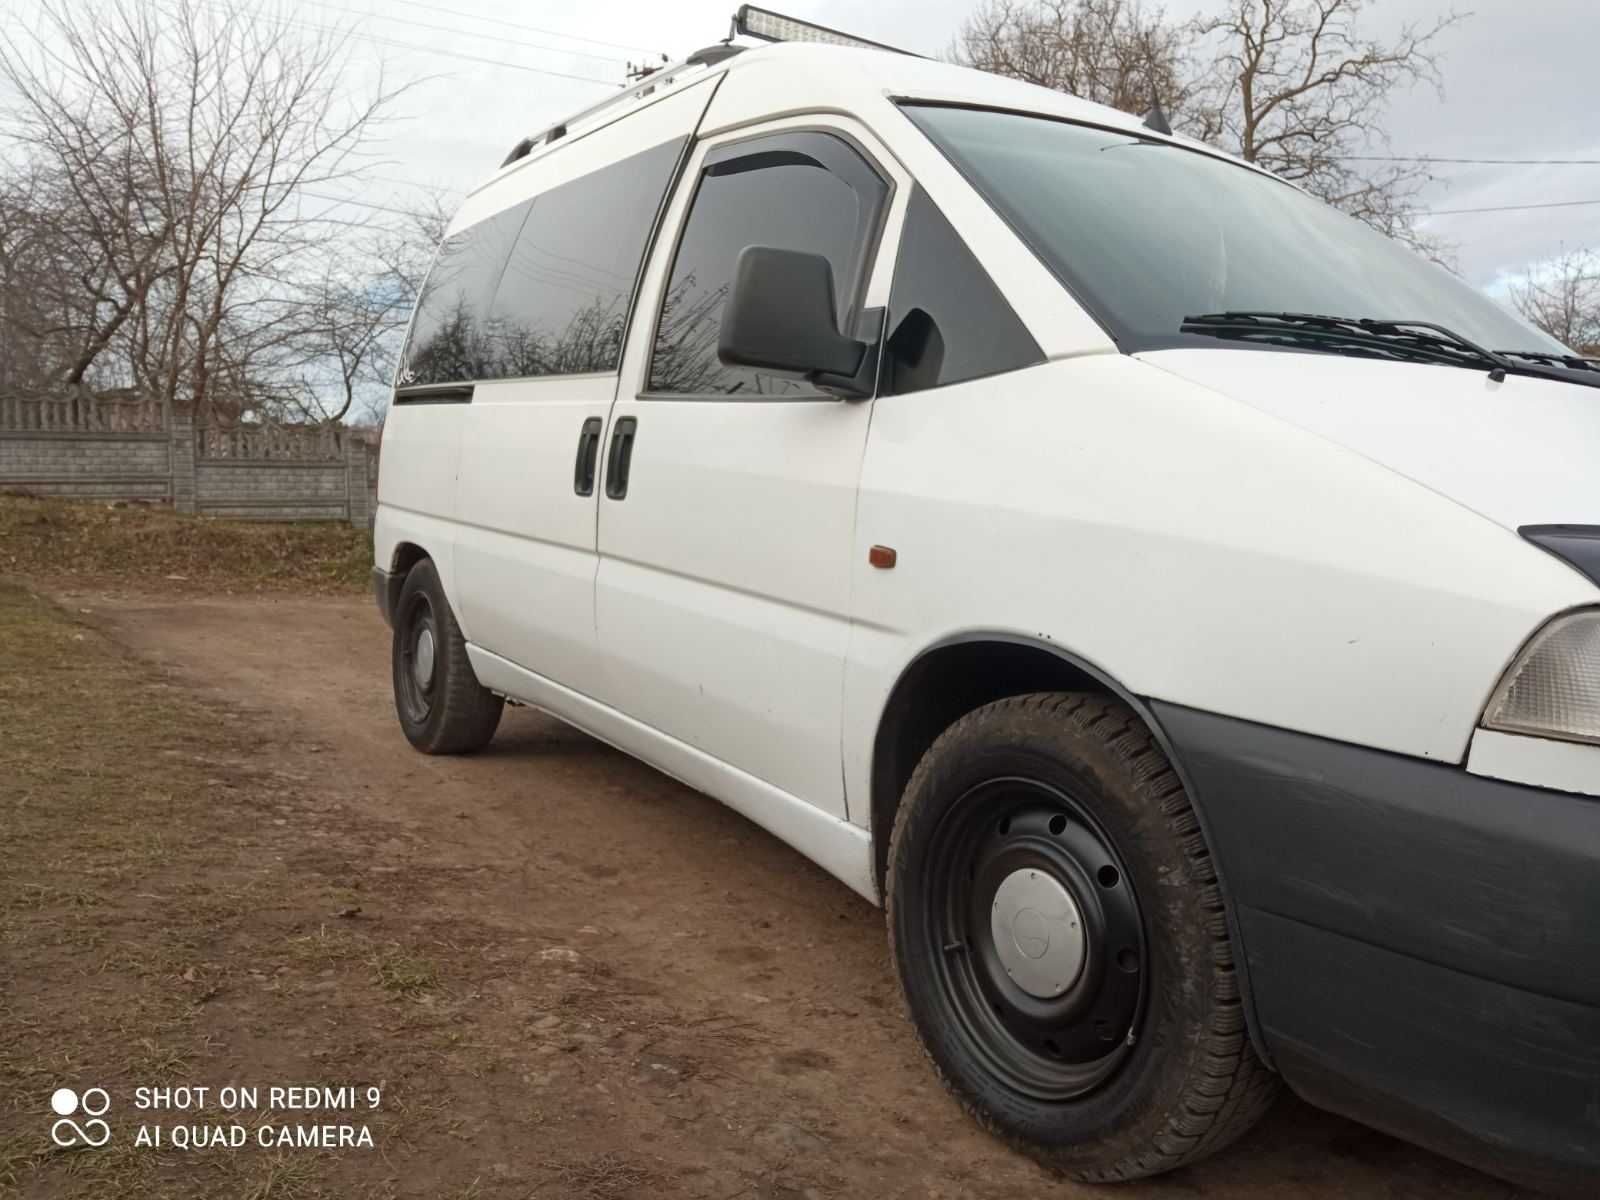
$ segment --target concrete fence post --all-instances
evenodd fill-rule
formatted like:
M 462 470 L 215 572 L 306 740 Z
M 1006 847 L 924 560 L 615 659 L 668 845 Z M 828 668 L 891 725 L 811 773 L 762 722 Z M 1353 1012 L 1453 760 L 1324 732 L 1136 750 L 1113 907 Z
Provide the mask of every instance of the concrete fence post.
M 359 529 L 367 528 L 371 519 L 368 480 L 368 450 L 363 440 L 346 430 L 342 438 L 344 451 L 348 516 L 350 525 Z
M 196 441 L 195 426 L 192 416 L 173 413 L 170 424 L 171 446 L 170 450 L 172 483 L 171 492 L 174 511 L 192 514 L 198 511 L 197 498 Z

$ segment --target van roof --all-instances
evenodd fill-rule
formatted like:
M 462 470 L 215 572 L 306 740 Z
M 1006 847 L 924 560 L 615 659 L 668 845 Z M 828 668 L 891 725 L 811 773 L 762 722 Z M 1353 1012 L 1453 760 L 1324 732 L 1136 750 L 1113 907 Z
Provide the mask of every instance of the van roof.
M 947 102 L 1039 113 L 1162 137 L 1143 126 L 1137 116 L 1054 90 L 970 68 L 891 51 L 798 42 L 780 42 L 754 48 L 728 47 L 729 54 L 716 54 L 720 46 L 659 70 L 599 103 L 559 121 L 518 145 L 501 168 L 551 152 L 570 136 L 626 117 L 637 108 L 627 102 L 657 98 L 718 73 L 775 96 L 806 96 L 805 108 L 856 111 L 885 96 Z
M 815 43 L 775 43 L 743 53 L 724 64 L 729 73 L 759 71 L 766 87 L 798 82 L 817 95 L 819 106 L 851 108 L 853 102 L 886 96 L 938 101 L 1040 113 L 1109 127 L 1152 132 L 1143 128 L 1140 117 L 1062 92 L 972 68 L 904 54 Z
M 746 107 L 760 110 L 769 95 L 774 103 L 763 115 L 824 110 L 863 113 L 887 99 L 929 101 L 1038 114 L 1128 132 L 1145 139 L 1170 142 L 1266 175 L 1290 186 L 1300 187 L 1221 149 L 1182 134 L 1164 134 L 1143 125 L 1142 117 L 1056 90 L 967 67 L 893 51 L 804 42 L 777 42 L 754 47 L 713 46 L 683 61 L 663 67 L 613 96 L 552 126 L 517 147 L 498 170 L 469 192 L 480 192 L 511 171 L 557 151 L 580 135 L 621 120 L 653 101 L 721 73 L 727 75 L 722 91 L 749 89 Z

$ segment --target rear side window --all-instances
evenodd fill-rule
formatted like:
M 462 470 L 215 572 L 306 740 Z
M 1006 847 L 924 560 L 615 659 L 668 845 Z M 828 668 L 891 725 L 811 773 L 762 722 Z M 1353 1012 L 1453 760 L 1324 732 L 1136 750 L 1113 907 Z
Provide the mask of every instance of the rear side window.
M 912 193 L 906 214 L 891 293 L 886 353 L 881 388 L 885 394 L 902 394 L 1017 369 L 1043 361 L 1042 351 L 953 227 L 919 185 Z
M 618 370 L 629 305 L 652 225 L 686 139 L 674 139 L 556 187 L 453 236 L 445 244 L 419 300 L 402 380 L 406 384 L 437 384 Z
M 503 269 L 533 201 L 524 202 L 446 238 L 418 298 L 400 379 L 402 386 L 463 382 L 487 377 L 487 366 L 491 356 L 484 336 L 487 318 Z
M 821 394 L 808 382 L 721 364 L 716 352 L 721 319 L 739 255 L 746 247 L 758 245 L 823 254 L 830 263 L 841 328 L 850 329 L 889 187 L 858 152 L 841 138 L 815 131 L 770 135 L 722 147 L 708 155 L 676 253 L 656 332 L 647 389 L 652 393 L 749 396 L 753 398 Z
M 493 348 L 492 377 L 527 376 L 616 371 L 619 366 L 628 309 L 651 227 L 684 142 L 681 138 L 634 155 L 538 196 L 511 254 L 489 316 L 489 339 Z

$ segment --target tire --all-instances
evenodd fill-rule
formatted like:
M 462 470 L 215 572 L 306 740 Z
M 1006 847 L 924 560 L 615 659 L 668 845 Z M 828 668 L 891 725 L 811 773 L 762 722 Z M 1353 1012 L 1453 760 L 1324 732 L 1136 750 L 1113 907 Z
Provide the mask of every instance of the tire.
M 465 640 L 447 602 L 434 563 L 424 558 L 409 571 L 402 587 L 393 622 L 392 667 L 395 708 L 406 737 L 416 749 L 428 754 L 459 754 L 479 751 L 491 741 L 501 717 L 505 701 L 480 685 L 468 659 Z
M 1221 890 L 1203 833 L 1182 784 L 1144 725 L 1125 705 L 1097 694 L 1048 693 L 1004 699 L 971 712 L 944 732 L 920 761 L 907 788 L 892 833 L 886 907 L 891 949 L 911 1020 L 944 1085 L 983 1126 L 1036 1159 L 1082 1182 L 1112 1182 L 1157 1174 L 1200 1160 L 1242 1135 L 1270 1108 L 1279 1084 L 1249 1044 Z

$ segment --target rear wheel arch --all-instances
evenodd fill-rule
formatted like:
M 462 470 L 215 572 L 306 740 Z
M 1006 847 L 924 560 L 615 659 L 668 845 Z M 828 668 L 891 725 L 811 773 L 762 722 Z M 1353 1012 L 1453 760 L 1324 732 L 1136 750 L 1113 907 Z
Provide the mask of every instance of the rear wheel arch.
M 870 798 L 874 877 L 879 896 L 885 896 L 891 834 L 905 789 L 919 761 L 942 732 L 962 717 L 993 701 L 1036 692 L 1065 691 L 1105 694 L 1126 704 L 1146 727 L 1180 779 L 1216 861 L 1216 843 L 1205 816 L 1204 803 L 1175 748 L 1148 705 L 1103 668 L 1053 642 L 1011 633 L 977 631 L 945 639 L 926 647 L 900 674 L 881 713 L 873 744 Z M 1273 1066 L 1254 1009 L 1245 947 L 1221 862 L 1215 861 L 1218 882 L 1224 897 L 1230 935 L 1239 950 L 1236 964 L 1247 1027 L 1256 1052 L 1269 1067 Z
M 394 616 L 391 661 L 396 712 L 407 739 L 419 750 L 429 754 L 473 753 L 490 743 L 505 707 L 503 697 L 484 688 L 475 675 L 464 637 L 452 611 L 433 559 L 419 557 L 404 576 Z
M 400 541 L 395 546 L 391 556 L 390 572 L 403 579 L 419 561 L 431 557 L 422 546 L 410 541 Z
M 384 585 L 387 591 L 386 613 L 395 613 L 406 578 L 417 564 L 432 557 L 419 545 L 409 541 L 400 541 L 395 546 L 390 557 L 389 573 Z

